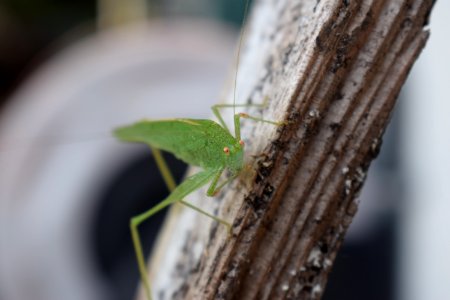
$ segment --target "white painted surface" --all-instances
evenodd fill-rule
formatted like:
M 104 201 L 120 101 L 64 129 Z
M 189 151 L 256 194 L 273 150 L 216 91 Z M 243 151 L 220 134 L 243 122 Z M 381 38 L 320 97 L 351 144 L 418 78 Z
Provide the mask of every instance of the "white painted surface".
M 431 37 L 415 66 L 404 90 L 405 101 L 402 105 L 402 131 L 401 136 L 403 144 L 402 155 L 403 173 L 405 177 L 405 197 L 403 205 L 400 233 L 400 271 L 398 275 L 400 284 L 400 299 L 407 300 L 440 299 L 450 299 L 450 137 L 450 41 L 449 37 L 450 17 L 450 1 L 437 1 L 431 16 Z

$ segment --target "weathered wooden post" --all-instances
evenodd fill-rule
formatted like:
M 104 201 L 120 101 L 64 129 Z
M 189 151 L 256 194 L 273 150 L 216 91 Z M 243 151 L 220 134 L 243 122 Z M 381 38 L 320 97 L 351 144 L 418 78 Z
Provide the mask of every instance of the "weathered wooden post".
M 206 198 L 202 190 L 189 199 L 233 222 L 233 236 L 228 239 L 226 229 L 188 210 L 173 209 L 153 258 L 151 275 L 154 293 L 159 299 L 319 299 L 323 293 L 329 272 L 347 229 L 358 207 L 358 194 L 364 182 L 368 167 L 377 154 L 396 99 L 409 71 L 428 38 L 427 21 L 434 0 L 364 0 L 360 1 L 316 0 L 295 1 L 279 0 L 275 1 L 256 1 L 251 13 L 243 46 L 237 93 L 239 102 L 260 102 L 268 96 L 270 106 L 262 112 L 265 118 L 288 121 L 288 125 L 278 128 L 268 124 L 244 122 L 242 134 L 248 146 L 247 151 L 256 171 L 253 175 L 246 174 L 227 187 L 216 199 Z M 232 99 L 231 84 L 226 98 Z

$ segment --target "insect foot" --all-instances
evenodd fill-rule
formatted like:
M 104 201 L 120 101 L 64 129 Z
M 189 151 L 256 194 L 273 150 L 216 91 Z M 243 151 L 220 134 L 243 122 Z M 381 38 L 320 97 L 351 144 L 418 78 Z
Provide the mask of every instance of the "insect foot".
M 232 227 L 230 223 L 228 223 L 223 225 L 226 225 L 227 229 L 227 238 L 229 239 L 233 236 Z
M 262 108 L 264 108 L 268 107 L 269 102 L 269 98 L 266 94 L 266 96 L 264 96 L 263 101 L 261 105 Z

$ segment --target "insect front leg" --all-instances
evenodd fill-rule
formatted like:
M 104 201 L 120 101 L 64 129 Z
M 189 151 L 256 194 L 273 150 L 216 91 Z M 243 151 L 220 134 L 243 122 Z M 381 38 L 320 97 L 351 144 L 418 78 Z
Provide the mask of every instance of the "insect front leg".
M 213 194 L 213 195 L 217 195 L 223 187 L 227 185 L 236 178 L 239 174 L 234 174 L 227 179 L 221 183 L 213 187 L 210 186 L 210 188 L 214 189 Z
M 267 107 L 268 103 L 268 97 L 265 97 L 263 103 L 241 104 L 236 105 L 232 104 L 217 104 L 211 107 L 214 114 L 217 118 L 219 122 L 226 130 L 230 132 L 227 126 L 224 121 L 219 109 L 223 108 L 244 107 L 254 107 L 263 108 Z M 261 118 L 252 116 L 245 113 L 239 113 L 234 115 L 235 138 L 239 140 L 241 139 L 240 132 L 240 118 L 245 118 L 260 122 L 263 122 L 279 126 L 285 124 L 284 122 L 268 120 Z
M 260 122 L 268 123 L 273 125 L 280 126 L 285 124 L 285 122 L 281 121 L 277 121 L 267 120 L 262 118 L 256 117 L 251 116 L 245 113 L 237 113 L 239 114 L 235 114 L 234 118 L 235 134 L 236 139 L 240 140 L 241 139 L 240 128 L 240 119 L 243 118 L 249 119 Z
M 216 195 L 219 191 L 219 189 L 216 189 L 216 187 L 221 176 L 224 170 L 224 168 L 223 168 L 219 170 L 218 170 L 214 176 L 207 191 L 207 196 L 209 196 L 211 197 Z
M 228 184 L 236 178 L 239 174 L 234 174 L 227 179 L 223 182 L 219 184 L 218 183 L 222 173 L 223 173 L 224 169 L 220 169 L 216 174 L 213 179 L 207 191 L 207 196 L 213 196 L 217 195 L 224 186 Z
M 263 108 L 267 106 L 267 102 L 266 97 L 263 103 L 255 104 L 217 104 L 212 106 L 211 109 L 221 125 L 225 129 L 230 132 L 227 126 L 224 121 L 222 116 L 220 112 L 220 109 L 225 108 L 244 107 L 256 107 Z

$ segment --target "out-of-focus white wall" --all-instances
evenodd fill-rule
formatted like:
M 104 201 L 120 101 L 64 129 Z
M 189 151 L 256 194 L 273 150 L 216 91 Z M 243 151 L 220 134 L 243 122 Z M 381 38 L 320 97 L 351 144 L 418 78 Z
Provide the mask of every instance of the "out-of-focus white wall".
M 401 214 L 399 236 L 400 249 L 398 253 L 400 264 L 398 275 L 399 289 L 399 299 L 408 300 L 441 299 L 450 299 L 450 130 L 450 1 L 436 1 L 430 20 L 431 35 L 426 47 L 415 65 L 404 89 L 404 101 L 401 106 L 402 110 L 401 138 L 402 142 L 401 153 L 402 171 L 404 178 L 404 196 Z

